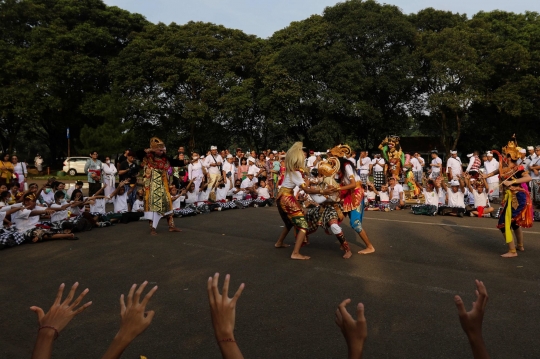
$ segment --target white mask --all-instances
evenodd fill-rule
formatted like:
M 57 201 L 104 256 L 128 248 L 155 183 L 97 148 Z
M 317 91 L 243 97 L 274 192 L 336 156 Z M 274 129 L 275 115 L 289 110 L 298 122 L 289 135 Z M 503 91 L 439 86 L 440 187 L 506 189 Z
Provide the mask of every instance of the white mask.
M 198 156 L 194 156 L 193 159 L 193 160 L 197 160 L 199 157 Z
M 106 163 L 109 164 L 110 164 L 110 160 L 106 160 Z

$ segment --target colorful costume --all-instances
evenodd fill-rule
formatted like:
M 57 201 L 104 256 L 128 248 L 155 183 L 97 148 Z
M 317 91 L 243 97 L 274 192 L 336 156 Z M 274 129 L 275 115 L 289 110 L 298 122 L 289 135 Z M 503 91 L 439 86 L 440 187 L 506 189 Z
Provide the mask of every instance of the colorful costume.
M 402 172 L 401 170 L 405 163 L 405 159 L 404 154 L 401 149 L 399 142 L 400 138 L 397 136 L 389 136 L 384 139 L 381 143 L 378 148 L 383 151 L 383 157 L 387 163 L 387 178 L 393 177 L 397 180 L 399 180 L 401 176 Z
M 168 175 L 172 174 L 172 168 L 164 153 L 161 157 L 156 156 L 153 151 L 160 149 L 165 151 L 165 145 L 159 138 L 153 137 L 150 141 L 150 149 L 140 165 L 144 168 L 144 180 L 145 198 L 144 209 L 145 213 L 144 218 L 149 220 L 153 229 L 157 228 L 157 225 L 161 217 L 168 216 L 168 223 L 170 228 L 174 228 L 174 223 L 172 217 L 173 209 L 171 197 L 169 189 Z
M 282 186 L 279 191 L 276 201 L 279 213 L 286 227 L 290 229 L 294 227 L 296 236 L 299 231 L 303 231 L 307 233 L 308 225 L 301 207 L 294 195 L 293 188 L 289 188 Z M 297 173 L 300 174 L 299 170 Z

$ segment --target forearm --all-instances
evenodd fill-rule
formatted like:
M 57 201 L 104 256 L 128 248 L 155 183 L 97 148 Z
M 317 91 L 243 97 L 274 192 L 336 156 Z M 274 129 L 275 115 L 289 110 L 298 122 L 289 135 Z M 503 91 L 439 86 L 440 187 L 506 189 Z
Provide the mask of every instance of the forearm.
M 489 359 L 489 355 L 482 336 L 481 335 L 476 337 L 470 336 L 468 337 L 474 359 Z
M 236 342 L 234 341 L 220 341 L 222 342 L 218 342 L 222 356 L 223 359 L 242 359 L 244 358 Z M 231 337 L 232 340 L 234 340 L 234 337 Z
M 363 351 L 363 347 L 364 343 L 363 342 L 356 345 L 348 345 L 348 359 L 361 359 L 362 357 Z
M 117 334 L 113 340 L 111 344 L 104 355 L 103 355 L 102 359 L 116 359 L 120 358 L 120 357 L 126 348 L 128 347 L 132 340 L 128 338 L 124 337 L 120 334 Z
M 55 340 L 55 332 L 51 329 L 46 328 L 39 331 L 32 355 L 31 359 L 47 359 L 51 358 L 54 340 Z

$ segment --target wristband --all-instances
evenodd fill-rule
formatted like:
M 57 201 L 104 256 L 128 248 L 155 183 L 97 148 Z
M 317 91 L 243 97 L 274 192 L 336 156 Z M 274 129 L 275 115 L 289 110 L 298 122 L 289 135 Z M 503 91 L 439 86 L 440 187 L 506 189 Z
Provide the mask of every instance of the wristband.
M 49 326 L 45 325 L 46 326 L 41 326 L 38 330 L 38 332 L 42 330 L 43 329 L 53 329 L 55 332 L 55 336 L 54 340 L 56 340 L 58 338 L 59 334 L 58 330 L 54 327 L 53 326 Z
M 231 338 L 228 338 L 224 339 L 218 340 L 218 343 L 223 342 L 230 342 L 235 343 L 237 342 L 233 339 Z

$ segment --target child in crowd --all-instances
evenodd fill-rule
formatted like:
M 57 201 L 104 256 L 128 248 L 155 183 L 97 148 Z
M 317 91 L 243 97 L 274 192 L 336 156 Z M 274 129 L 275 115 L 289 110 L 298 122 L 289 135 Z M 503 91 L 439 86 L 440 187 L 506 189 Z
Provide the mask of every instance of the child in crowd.
M 412 212 L 417 215 L 428 215 L 433 216 L 437 214 L 439 203 L 439 197 L 438 192 L 436 187 L 436 183 L 433 179 L 429 179 L 423 178 L 425 185 L 422 184 L 415 181 L 416 185 L 421 189 L 424 196 L 425 203 L 422 205 L 416 205 L 412 206 Z
M 440 206 L 438 212 L 441 215 L 449 215 L 454 216 L 463 217 L 465 212 L 465 204 L 464 199 L 466 190 L 464 185 L 463 176 L 462 176 L 457 180 L 450 180 L 450 190 L 444 181 L 442 181 L 442 186 L 446 192 L 447 200 L 446 198 L 447 204 L 446 206 Z
M 367 182 L 367 187 L 365 193 L 365 201 L 366 209 L 372 211 L 378 211 L 379 209 L 378 205 L 376 201 L 377 192 L 375 187 L 373 183 Z
M 472 206 L 468 206 L 466 207 L 471 217 L 477 216 L 480 217 L 484 216 L 491 217 L 491 213 L 495 210 L 490 205 L 487 192 L 486 190 L 487 186 L 486 179 L 480 176 L 478 180 L 474 181 L 475 185 L 472 184 L 473 180 L 472 176 L 468 174 L 465 174 L 465 179 L 467 187 L 469 190 L 470 196 L 469 196 L 472 200 Z
M 136 195 L 136 199 L 133 204 L 131 211 L 132 212 L 144 212 L 144 191 L 142 188 L 137 190 Z M 172 187 L 176 189 L 176 187 L 172 186 Z M 175 208 L 174 205 L 173 203 L 173 208 Z M 171 194 L 172 196 L 172 191 Z
M 272 206 L 273 202 L 273 199 L 272 199 L 266 184 L 266 181 L 262 180 L 261 179 L 260 183 L 254 185 L 254 191 L 252 191 L 256 194 L 257 198 L 254 201 L 254 207 L 257 207 Z
M 374 185 L 372 189 L 379 197 L 379 210 L 382 211 L 386 211 L 386 212 L 390 211 L 390 199 L 389 195 L 388 186 L 387 184 L 383 184 L 380 191 L 378 191 Z

